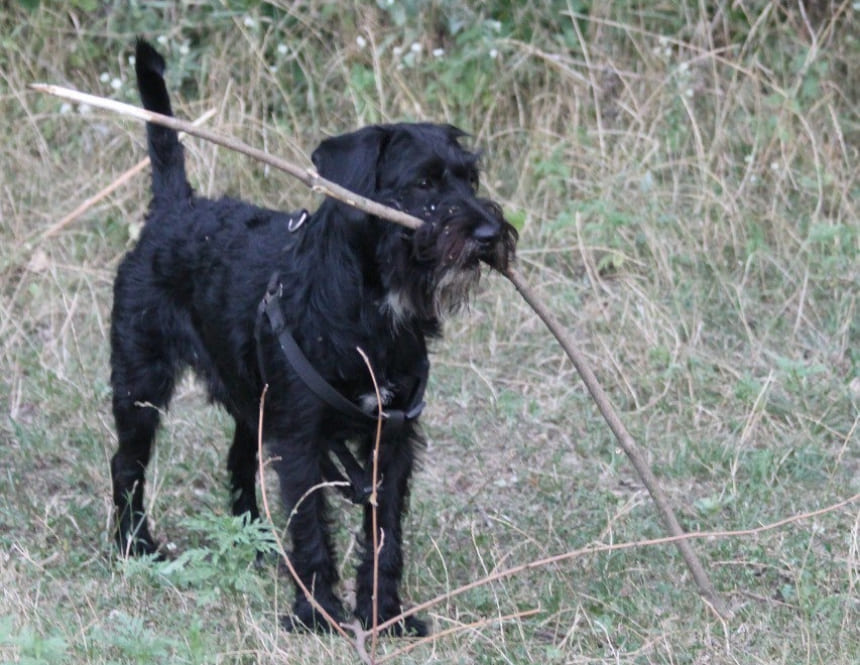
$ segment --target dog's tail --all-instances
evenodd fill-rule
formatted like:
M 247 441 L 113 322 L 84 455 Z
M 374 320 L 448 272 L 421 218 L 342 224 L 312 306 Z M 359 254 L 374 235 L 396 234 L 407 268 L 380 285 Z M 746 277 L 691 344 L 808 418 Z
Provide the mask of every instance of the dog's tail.
M 147 122 L 147 132 L 148 148 L 151 164 L 153 197 L 174 200 L 190 196 L 191 189 L 186 176 L 183 150 L 175 130 Z M 149 43 L 142 39 L 138 39 L 136 44 L 135 59 L 135 69 L 138 87 L 143 106 L 147 110 L 169 116 L 173 115 L 169 97 L 163 76 L 165 65 L 164 59 Z

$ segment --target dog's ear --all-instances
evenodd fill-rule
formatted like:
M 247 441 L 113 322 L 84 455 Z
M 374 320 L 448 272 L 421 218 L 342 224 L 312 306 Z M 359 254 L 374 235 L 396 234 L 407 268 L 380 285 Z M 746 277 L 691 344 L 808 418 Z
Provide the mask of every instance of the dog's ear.
M 383 126 L 369 126 L 354 132 L 323 140 L 313 153 L 311 158 L 319 175 L 365 197 L 372 198 L 377 189 L 377 170 L 380 159 L 391 133 Z

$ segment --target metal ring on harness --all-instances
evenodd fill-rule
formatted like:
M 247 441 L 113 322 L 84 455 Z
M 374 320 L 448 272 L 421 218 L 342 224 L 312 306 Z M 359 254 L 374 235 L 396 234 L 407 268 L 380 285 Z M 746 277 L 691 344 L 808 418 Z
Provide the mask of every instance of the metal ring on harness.
M 302 210 L 298 218 L 291 217 L 287 224 L 287 228 L 290 233 L 295 232 L 305 223 L 309 216 L 307 210 Z

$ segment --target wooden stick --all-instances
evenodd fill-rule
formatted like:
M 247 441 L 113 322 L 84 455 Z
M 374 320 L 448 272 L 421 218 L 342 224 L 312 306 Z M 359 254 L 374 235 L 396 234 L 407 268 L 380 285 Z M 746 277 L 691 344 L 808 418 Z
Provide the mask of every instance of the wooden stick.
M 717 614 L 724 618 L 730 618 L 731 612 L 717 593 L 705 570 L 688 541 L 669 503 L 635 441 L 624 426 L 586 360 L 573 343 L 570 337 L 548 308 L 527 285 L 521 275 L 510 267 L 504 274 L 556 338 L 580 375 L 604 418 L 654 500 L 666 526 L 692 575 L 700 593 Z M 44 84 L 30 84 L 32 89 L 168 127 L 195 136 L 249 156 L 295 177 L 315 191 L 339 200 L 366 213 L 415 229 L 423 223 L 418 218 L 371 201 L 319 176 L 315 171 L 302 169 L 285 160 L 275 157 L 232 138 L 222 136 L 173 117 L 156 114 L 134 106 L 56 86 Z

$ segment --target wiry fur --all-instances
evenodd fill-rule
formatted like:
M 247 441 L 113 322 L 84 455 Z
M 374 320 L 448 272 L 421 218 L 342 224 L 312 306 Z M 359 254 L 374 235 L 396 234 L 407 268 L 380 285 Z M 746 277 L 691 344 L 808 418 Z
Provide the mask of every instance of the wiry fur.
M 375 427 L 339 413 L 313 395 L 289 364 L 267 324 L 255 338 L 256 309 L 275 270 L 284 288 L 278 303 L 298 345 L 318 372 L 345 396 L 366 408 L 374 387 L 356 346 L 368 355 L 389 408 L 406 410 L 427 360 L 427 339 L 440 335 L 440 318 L 461 306 L 477 282 L 482 262 L 501 270 L 513 256 L 516 234 L 495 203 L 477 197 L 477 157 L 458 145 L 463 133 L 451 126 L 421 123 L 374 126 L 324 140 L 311 157 L 320 174 L 358 193 L 421 217 L 426 223 L 413 233 L 328 198 L 295 234 L 287 230 L 290 215 L 228 198 L 213 200 L 195 196 L 187 182 L 182 149 L 173 130 L 147 124 L 153 195 L 140 241 L 121 263 L 115 282 L 111 335 L 113 403 L 119 446 L 112 460 L 117 545 L 124 554 L 157 553 L 143 509 L 144 476 L 162 409 L 167 408 L 179 371 L 191 366 L 205 382 L 212 400 L 224 405 L 237 426 L 228 458 L 235 514 L 258 518 L 255 483 L 259 399 L 263 388 L 259 356 L 269 386 L 264 417 L 264 441 L 274 460 L 283 499 L 289 511 L 312 486 L 330 478 L 330 454 L 348 441 L 362 465 L 369 465 Z M 416 422 L 408 421 L 401 431 L 382 438 L 377 522 L 385 540 L 379 558 L 378 618 L 383 621 L 401 612 L 398 588 L 402 570 L 401 517 L 406 507 L 409 480 L 422 438 Z M 338 577 L 330 532 L 326 492 L 314 491 L 303 500 L 290 523 L 293 565 L 319 602 L 339 621 L 346 613 L 334 590 Z M 144 107 L 168 115 L 171 106 L 163 79 L 164 60 L 146 42 L 137 43 L 136 72 Z M 372 615 L 372 552 L 365 546 L 357 572 L 355 615 L 368 624 Z M 289 625 L 324 627 L 308 601 L 298 593 Z M 399 629 L 425 635 L 425 623 L 411 617 Z M 364 505 L 364 540 L 372 543 L 371 510 Z

